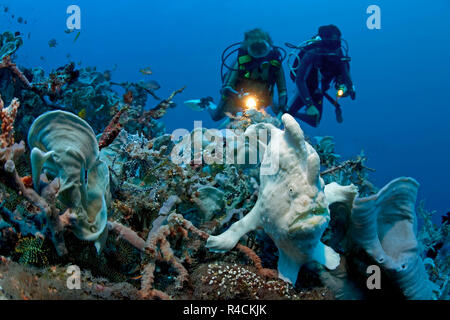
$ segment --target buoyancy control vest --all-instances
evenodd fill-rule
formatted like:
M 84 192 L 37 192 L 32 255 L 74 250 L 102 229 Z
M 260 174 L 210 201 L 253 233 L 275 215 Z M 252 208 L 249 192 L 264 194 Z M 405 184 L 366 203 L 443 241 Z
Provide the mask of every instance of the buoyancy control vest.
M 239 77 L 242 79 L 246 79 L 264 82 L 268 84 L 269 88 L 271 91 L 276 82 L 277 77 L 277 73 L 281 67 L 282 61 L 281 54 L 278 49 L 274 48 L 271 51 L 267 56 L 260 58 L 255 58 L 250 55 L 246 49 L 240 48 L 238 54 L 238 63 Z

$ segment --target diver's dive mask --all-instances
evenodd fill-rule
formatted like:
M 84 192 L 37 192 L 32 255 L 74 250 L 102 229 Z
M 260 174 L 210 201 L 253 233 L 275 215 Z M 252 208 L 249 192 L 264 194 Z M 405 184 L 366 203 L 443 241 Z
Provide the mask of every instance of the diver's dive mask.
M 254 58 L 261 58 L 266 56 L 271 52 L 272 48 L 270 44 L 267 41 L 263 40 L 264 41 L 259 41 L 251 43 L 248 47 L 248 53 Z

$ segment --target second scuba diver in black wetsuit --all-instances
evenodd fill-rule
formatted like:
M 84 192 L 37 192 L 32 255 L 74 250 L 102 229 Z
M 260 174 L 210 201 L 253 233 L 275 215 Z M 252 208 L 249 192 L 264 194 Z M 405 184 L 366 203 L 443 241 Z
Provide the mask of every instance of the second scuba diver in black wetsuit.
M 355 98 L 355 90 L 350 75 L 349 57 L 343 53 L 342 46 L 341 32 L 335 25 L 328 25 L 319 27 L 319 33 L 317 37 L 310 40 L 303 46 L 299 47 L 300 51 L 292 67 L 291 73 L 291 77 L 296 83 L 297 91 L 295 95 L 291 98 L 285 111 L 316 128 L 321 120 L 323 109 L 323 97 L 325 96 L 335 107 L 337 122 L 343 122 L 340 105 L 325 92 L 330 89 L 330 84 L 334 82 L 338 98 L 349 96 L 354 100 Z M 306 113 L 298 112 L 302 107 L 306 107 Z

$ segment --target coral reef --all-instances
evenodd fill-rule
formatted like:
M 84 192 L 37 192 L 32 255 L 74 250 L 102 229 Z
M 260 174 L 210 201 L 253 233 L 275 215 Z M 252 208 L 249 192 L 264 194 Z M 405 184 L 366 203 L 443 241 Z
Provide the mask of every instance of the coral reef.
M 363 151 L 353 159 L 346 160 L 339 163 L 341 156 L 335 153 L 335 145 L 334 138 L 330 136 L 324 137 L 316 137 L 313 139 L 317 142 L 312 144 L 319 155 L 322 169 L 321 176 L 327 184 L 331 182 L 336 182 L 342 185 L 355 184 L 358 188 L 359 196 L 367 196 L 375 194 L 378 190 L 368 179 L 368 174 L 371 172 L 375 172 L 375 170 L 366 166 L 365 163 L 368 160 Z
M 170 299 L 170 296 L 163 292 L 154 288 L 155 279 L 156 261 L 165 262 L 172 266 L 178 275 L 175 279 L 175 290 L 183 289 L 184 284 L 190 282 L 189 273 L 182 263 L 181 258 L 177 257 L 168 240 L 169 237 L 181 237 L 181 239 L 189 240 L 189 234 L 199 237 L 203 241 L 209 238 L 209 234 L 196 228 L 191 222 L 185 219 L 180 215 L 173 213 L 167 217 L 167 225 L 162 226 L 154 233 L 149 233 L 147 240 L 145 241 L 136 233 L 132 230 L 116 222 L 110 222 L 108 225 L 111 232 L 131 244 L 145 255 L 144 260 L 146 263 L 143 268 L 141 280 L 141 285 L 140 294 L 143 299 Z M 275 277 L 276 273 L 272 270 L 263 268 L 259 257 L 249 248 L 239 244 L 236 249 L 240 251 L 254 263 L 257 273 L 261 277 Z M 184 262 L 190 264 L 192 263 L 191 251 L 200 249 L 195 247 L 182 253 Z
M 432 224 L 432 214 L 421 203 L 415 211 L 417 183 L 411 178 L 396 179 L 379 191 L 370 181 L 368 176 L 375 170 L 368 167 L 365 152 L 349 159 L 341 159 L 332 136 L 307 138 L 291 116 L 273 117 L 263 110 L 247 110 L 228 119 L 215 131 L 197 128 L 178 138 L 165 133 L 162 117 L 176 105 L 175 98 L 184 88 L 172 92 L 166 100 L 155 93 L 161 87 L 156 81 L 112 82 L 112 71 L 98 71 L 95 67 L 77 68 L 73 62 L 46 73 L 40 68 L 27 69 L 15 64 L 15 54 L 22 44 L 22 38 L 5 31 L 0 37 L 0 248 L 0 296 L 4 299 L 327 299 L 354 299 L 389 298 L 414 299 L 449 299 L 449 217 L 440 225 Z M 371 291 L 366 288 L 367 268 L 370 264 L 379 266 L 382 273 L 383 289 Z M 67 290 L 67 267 L 76 265 L 81 268 L 82 290 Z M 417 235 L 416 228 L 419 223 L 414 211 L 424 221 Z M 156 106 L 148 107 L 148 95 L 157 101 Z M 176 162 L 183 155 L 187 161 Z
M 420 201 L 417 210 L 418 218 L 422 220 L 422 226 L 417 235 L 419 247 L 419 252 L 423 260 L 430 279 L 435 285 L 434 293 L 437 298 L 443 300 L 450 300 L 449 276 L 450 270 L 450 256 L 449 252 L 450 246 L 450 225 L 448 219 L 448 214 L 442 217 L 442 225 L 436 225 L 431 218 L 437 213 L 434 211 L 429 211 L 425 209 L 425 201 Z
M 119 122 L 122 115 L 128 108 L 127 105 L 117 112 L 117 113 L 110 122 L 102 134 L 98 142 L 99 150 L 109 145 L 115 140 L 122 129 L 123 125 Z
M 14 144 L 14 123 L 17 113 L 17 111 L 20 105 L 19 101 L 15 98 L 8 107 L 4 108 L 4 104 L 0 94 L 0 115 L 1 125 L 0 144 L 0 148 L 5 148 Z
M 0 60 L 2 60 L 6 57 L 8 57 L 14 54 L 20 47 L 23 43 L 23 39 L 19 36 L 15 36 L 12 32 L 8 31 L 7 31 L 2 34 L 0 34 Z
M 31 88 L 31 84 L 28 80 L 16 65 L 16 64 L 12 62 L 11 57 L 19 48 L 23 43 L 22 38 L 18 36 L 14 36 L 11 32 L 7 31 L 0 35 L 0 69 L 9 69 L 23 84 L 27 89 Z
M 138 290 L 128 283 L 112 283 L 105 279 L 93 277 L 89 272 L 82 271 L 80 282 L 81 286 L 81 290 L 71 290 L 67 288 L 67 267 L 55 267 L 43 269 L 39 269 L 32 267 L 24 266 L 4 257 L 0 257 L 0 297 L 4 299 L 21 300 L 112 300 L 135 299 L 139 299 Z

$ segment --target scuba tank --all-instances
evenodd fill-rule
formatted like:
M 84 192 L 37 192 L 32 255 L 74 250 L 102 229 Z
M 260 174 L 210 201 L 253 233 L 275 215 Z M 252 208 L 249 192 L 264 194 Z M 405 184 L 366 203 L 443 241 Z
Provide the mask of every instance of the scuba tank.
M 307 51 L 320 46 L 322 42 L 322 39 L 318 34 L 310 39 L 304 41 L 298 45 L 294 45 L 290 43 L 285 43 L 286 47 L 292 49 L 288 56 L 288 65 L 291 79 L 295 82 L 296 77 L 296 73 L 300 65 L 301 60 Z M 341 47 L 344 52 L 344 54 L 341 58 L 342 61 L 351 61 L 351 59 L 348 55 L 349 49 L 348 42 L 344 39 L 341 38 Z M 326 55 L 335 55 L 334 53 L 330 53 Z

